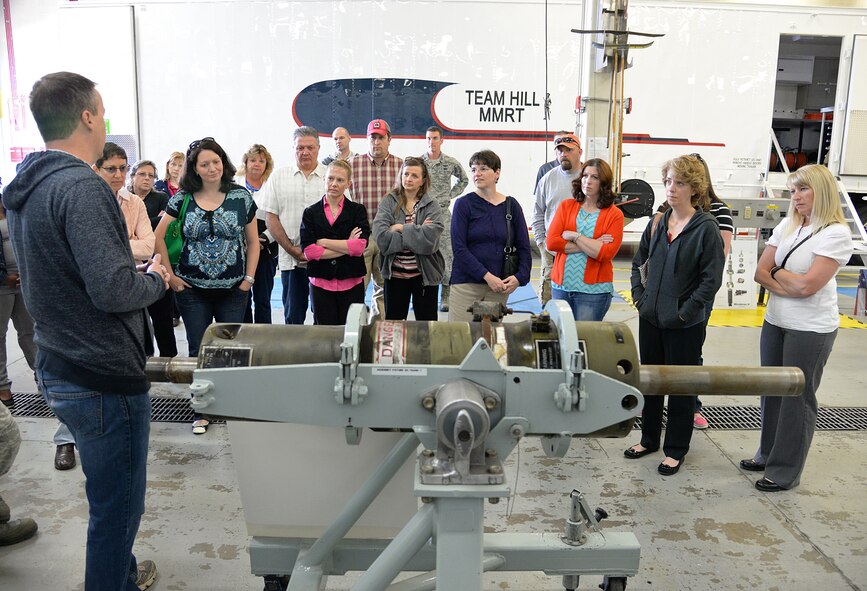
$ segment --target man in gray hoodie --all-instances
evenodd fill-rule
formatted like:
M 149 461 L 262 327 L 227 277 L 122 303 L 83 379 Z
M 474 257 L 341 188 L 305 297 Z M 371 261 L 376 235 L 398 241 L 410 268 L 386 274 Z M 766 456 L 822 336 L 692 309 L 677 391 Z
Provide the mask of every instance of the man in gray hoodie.
M 144 507 L 150 414 L 149 383 L 145 374 L 145 308 L 164 295 L 168 276 L 157 255 L 140 271 L 136 269 L 122 215 L 113 191 L 89 166 L 101 156 L 105 139 L 104 106 L 93 82 L 77 74 L 61 72 L 47 75 L 36 82 L 30 96 L 30 108 L 48 150 L 27 156 L 4 195 L 12 243 L 21 272 L 23 297 L 35 321 L 36 360 L 39 389 L 56 416 L 70 428 L 79 451 L 90 512 L 86 553 L 85 591 L 133 591 L 147 588 L 156 578 L 156 569 L 152 561 L 136 562 L 132 549 Z

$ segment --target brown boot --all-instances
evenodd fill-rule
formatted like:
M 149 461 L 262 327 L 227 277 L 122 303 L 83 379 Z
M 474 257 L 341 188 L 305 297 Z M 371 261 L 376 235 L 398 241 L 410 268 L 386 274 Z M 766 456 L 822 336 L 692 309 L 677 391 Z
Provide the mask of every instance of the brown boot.
M 68 470 L 76 467 L 75 448 L 73 443 L 58 445 L 57 447 L 54 461 L 54 465 L 57 470 Z

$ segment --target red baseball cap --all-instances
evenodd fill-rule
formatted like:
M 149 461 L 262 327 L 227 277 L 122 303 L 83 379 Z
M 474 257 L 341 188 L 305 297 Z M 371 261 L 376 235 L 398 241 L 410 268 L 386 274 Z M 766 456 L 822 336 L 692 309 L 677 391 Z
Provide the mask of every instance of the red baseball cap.
M 385 120 L 377 119 L 372 121 L 368 124 L 367 131 L 367 136 L 373 135 L 377 135 L 386 136 L 390 135 L 390 129 L 388 125 Z

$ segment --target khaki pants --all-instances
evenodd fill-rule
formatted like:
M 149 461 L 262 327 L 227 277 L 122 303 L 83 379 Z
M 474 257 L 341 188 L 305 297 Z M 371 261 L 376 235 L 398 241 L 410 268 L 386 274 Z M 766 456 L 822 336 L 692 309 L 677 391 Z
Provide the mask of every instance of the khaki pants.
M 541 259 L 540 282 L 538 290 L 538 296 L 543 308 L 551 298 L 551 281 L 550 277 L 554 261 L 554 256 L 544 248 L 544 244 L 540 248 Z
M 376 243 L 371 237 L 363 254 L 366 268 L 366 274 L 364 280 L 364 288 L 365 292 L 372 277 L 374 287 L 372 298 L 371 315 L 379 314 L 384 318 L 385 314 L 383 279 L 379 267 L 379 262 L 380 252 Z
M 450 286 L 449 301 L 449 312 L 448 320 L 465 322 L 472 321 L 472 314 L 467 311 L 475 301 L 494 301 L 506 304 L 510 294 L 496 293 L 491 290 L 485 282 L 481 284 L 454 284 Z

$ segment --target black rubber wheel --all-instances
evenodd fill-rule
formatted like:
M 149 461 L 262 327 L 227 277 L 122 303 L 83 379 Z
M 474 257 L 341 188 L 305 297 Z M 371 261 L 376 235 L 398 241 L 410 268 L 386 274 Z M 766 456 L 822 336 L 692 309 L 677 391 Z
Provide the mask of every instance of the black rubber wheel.
M 625 591 L 627 583 L 627 577 L 613 577 L 605 576 L 602 583 L 599 587 L 604 591 Z
M 268 575 L 263 577 L 264 581 L 264 586 L 263 591 L 286 591 L 290 578 L 288 575 L 279 576 L 281 575 Z

